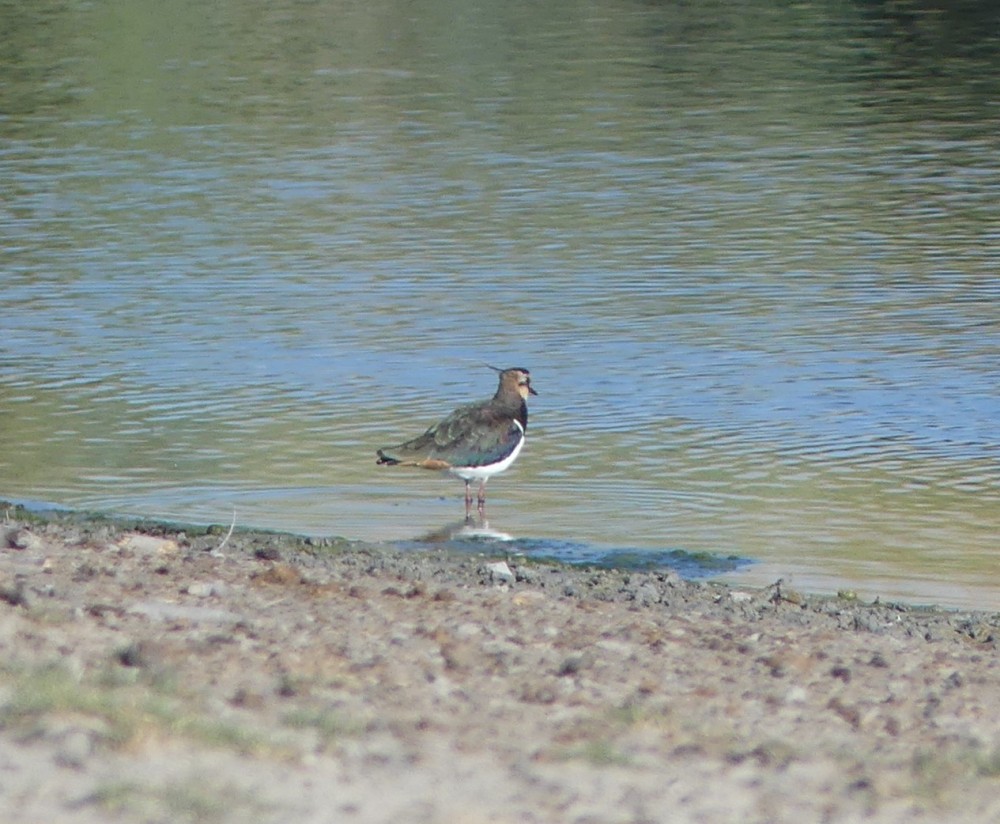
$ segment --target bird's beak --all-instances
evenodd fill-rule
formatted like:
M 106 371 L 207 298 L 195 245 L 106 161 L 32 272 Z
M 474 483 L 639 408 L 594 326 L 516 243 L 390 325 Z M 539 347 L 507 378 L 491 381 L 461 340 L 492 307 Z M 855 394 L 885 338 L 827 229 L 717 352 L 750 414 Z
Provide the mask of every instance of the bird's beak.
M 528 386 L 528 390 L 531 395 L 538 395 L 537 391 L 529 384 Z

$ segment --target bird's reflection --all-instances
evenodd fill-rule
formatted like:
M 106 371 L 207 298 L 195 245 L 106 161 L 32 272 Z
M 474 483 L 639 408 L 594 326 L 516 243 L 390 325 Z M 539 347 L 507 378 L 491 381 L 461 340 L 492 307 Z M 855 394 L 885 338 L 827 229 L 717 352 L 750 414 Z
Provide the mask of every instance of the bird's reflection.
M 447 524 L 416 539 L 422 543 L 441 543 L 471 541 L 513 541 L 515 536 L 491 526 L 483 514 L 468 514 L 463 520 Z

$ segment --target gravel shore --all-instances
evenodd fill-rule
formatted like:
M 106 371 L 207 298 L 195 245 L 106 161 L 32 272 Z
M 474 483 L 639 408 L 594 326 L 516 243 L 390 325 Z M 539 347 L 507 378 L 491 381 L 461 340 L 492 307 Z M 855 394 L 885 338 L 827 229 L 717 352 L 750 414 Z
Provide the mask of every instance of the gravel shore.
M 635 573 L 566 567 L 508 555 L 508 545 L 484 543 L 481 555 L 397 551 L 388 547 L 257 532 L 193 529 L 70 514 L 39 517 L 10 506 L 0 533 L 0 820 L 14 822 L 305 822 L 456 824 L 546 822 L 976 822 L 1000 821 L 1000 616 L 815 597 L 776 585 L 758 590 L 682 580 L 674 573 Z

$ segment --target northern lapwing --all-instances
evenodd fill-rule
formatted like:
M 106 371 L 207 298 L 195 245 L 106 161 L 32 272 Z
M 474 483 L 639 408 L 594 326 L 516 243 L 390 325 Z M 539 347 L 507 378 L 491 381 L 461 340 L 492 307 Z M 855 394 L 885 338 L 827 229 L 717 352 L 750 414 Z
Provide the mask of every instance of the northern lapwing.
M 411 466 L 440 471 L 464 479 L 466 515 L 470 513 L 472 501 L 471 482 L 479 479 L 478 508 L 481 515 L 485 509 L 486 483 L 491 476 L 509 468 L 523 447 L 527 425 L 527 397 L 538 393 L 531 386 L 529 370 L 522 368 L 499 369 L 490 366 L 499 373 L 499 385 L 495 395 L 488 401 L 461 406 L 420 436 L 397 446 L 377 450 L 377 464 Z

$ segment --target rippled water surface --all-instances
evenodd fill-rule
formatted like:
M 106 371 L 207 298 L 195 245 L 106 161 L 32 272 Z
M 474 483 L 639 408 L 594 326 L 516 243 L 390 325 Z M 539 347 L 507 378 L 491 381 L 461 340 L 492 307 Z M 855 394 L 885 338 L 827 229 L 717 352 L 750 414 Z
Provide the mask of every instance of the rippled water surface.
M 1000 23 L 994 12 L 891 4 L 462 3 L 240 3 L 106 6 L 65 2 L 7 5 L 0 13 L 5 59 L 0 78 L 0 272 L 5 303 L 0 338 L 0 497 L 201 522 L 223 522 L 398 542 L 461 536 L 461 482 L 374 466 L 374 449 L 416 434 L 458 404 L 492 394 L 496 377 L 483 364 L 528 366 L 540 396 L 532 399 L 528 444 L 514 469 L 490 482 L 489 531 L 520 552 L 590 560 L 720 558 L 724 578 L 761 584 L 780 577 L 800 588 L 1000 610 Z

